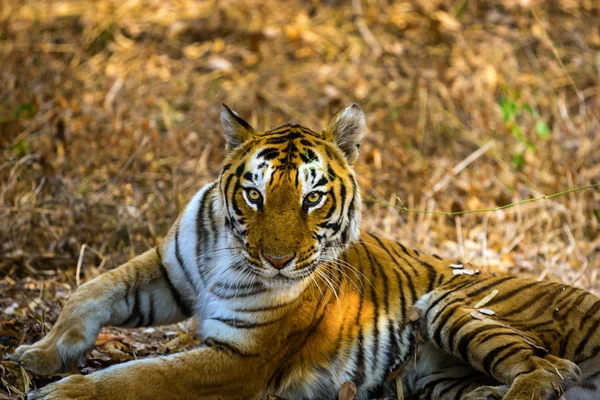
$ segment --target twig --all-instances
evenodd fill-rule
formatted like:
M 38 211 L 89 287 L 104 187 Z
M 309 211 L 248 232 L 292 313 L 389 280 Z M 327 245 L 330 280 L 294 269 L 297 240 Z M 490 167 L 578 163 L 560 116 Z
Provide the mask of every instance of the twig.
M 81 248 L 78 260 L 76 272 L 76 283 L 79 288 L 80 285 L 80 275 L 83 258 L 87 245 L 85 244 L 84 243 L 81 247 Z
M 531 12 L 539 26 L 543 37 L 546 43 L 550 48 L 560 67 L 563 71 L 568 79 L 570 84 L 576 93 L 581 103 L 589 114 L 594 120 L 600 128 L 600 122 L 598 118 L 590 109 L 585 102 L 585 96 L 581 90 L 579 89 L 571 75 L 568 71 L 562 60 L 559 55 L 557 50 L 549 36 L 540 19 L 533 7 L 530 7 Z
M 545 200 L 560 196 L 565 194 L 583 190 L 593 188 L 600 187 L 600 183 L 596 184 L 593 184 L 567 190 L 549 195 L 545 195 L 520 201 L 502 206 L 492 208 L 469 210 L 453 212 L 412 209 L 402 206 L 397 206 L 388 202 L 379 200 L 363 195 L 364 199 L 375 202 L 407 212 L 450 216 L 468 214 L 488 212 L 494 212 L 512 207 L 514 206 L 541 200 Z
M 448 185 L 453 177 L 457 175 L 472 163 L 479 158 L 494 146 L 494 142 L 489 142 L 479 148 L 464 159 L 453 168 L 452 169 L 451 173 L 448 173 L 434 185 L 432 191 L 428 193 L 428 197 L 431 197 L 440 190 Z
M 375 58 L 378 58 L 382 53 L 382 48 L 368 27 L 364 19 L 364 16 L 362 8 L 361 0 L 352 0 L 352 4 L 354 16 L 354 21 L 359 32 L 367 45 L 371 50 Z

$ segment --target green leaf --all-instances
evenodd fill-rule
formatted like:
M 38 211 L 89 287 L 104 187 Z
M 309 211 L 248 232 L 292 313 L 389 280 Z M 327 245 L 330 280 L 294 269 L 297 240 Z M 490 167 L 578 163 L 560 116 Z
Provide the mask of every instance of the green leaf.
M 533 117 L 537 119 L 539 116 L 538 112 L 532 107 L 528 103 L 524 103 L 522 106 L 523 110 L 530 114 Z
M 30 119 L 34 117 L 35 116 L 35 112 L 34 105 L 32 102 L 26 102 L 17 107 L 17 108 L 14 112 L 14 118 L 15 120 L 26 119 Z
M 512 160 L 514 168 L 518 170 L 521 170 L 525 163 L 525 161 L 524 154 L 519 152 L 513 154 L 513 160 Z
M 12 146 L 12 150 L 14 154 L 18 157 L 23 157 L 27 155 L 31 154 L 32 151 L 30 142 L 24 139 L 22 139 L 18 141 Z
M 546 122 L 539 120 L 536 124 L 535 128 L 537 136 L 538 136 L 543 139 L 548 139 L 550 130 Z
M 511 131 L 515 137 L 519 139 L 519 141 L 523 142 L 525 141 L 525 137 L 522 131 L 519 126 L 515 125 L 514 125 L 511 130 Z

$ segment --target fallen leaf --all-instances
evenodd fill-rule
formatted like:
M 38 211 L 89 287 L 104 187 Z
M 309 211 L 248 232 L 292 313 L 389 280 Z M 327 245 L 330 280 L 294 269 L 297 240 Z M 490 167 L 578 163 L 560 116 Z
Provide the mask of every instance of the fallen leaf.
M 124 338 L 125 337 L 116 335 L 110 334 L 100 333 L 97 338 L 95 344 L 97 346 L 101 346 L 110 341 L 118 340 L 120 341 L 124 339 Z
M 486 296 L 480 301 L 476 304 L 474 308 L 480 308 L 484 306 L 492 300 L 499 292 L 497 289 L 494 289 L 493 291 Z
M 340 388 L 338 392 L 338 400 L 354 400 L 357 393 L 357 388 L 354 382 L 350 381 L 346 381 Z

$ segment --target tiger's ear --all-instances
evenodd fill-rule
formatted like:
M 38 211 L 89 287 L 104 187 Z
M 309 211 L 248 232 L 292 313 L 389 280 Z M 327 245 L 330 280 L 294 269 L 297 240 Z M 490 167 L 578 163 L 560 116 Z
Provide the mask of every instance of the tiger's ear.
M 252 138 L 257 132 L 243 119 L 235 112 L 230 109 L 227 105 L 223 104 L 222 105 L 220 116 L 222 127 L 227 143 L 228 150 L 231 150 L 239 146 L 246 141 Z
M 359 106 L 353 104 L 350 106 L 337 112 L 329 122 L 322 133 L 324 139 L 334 142 L 343 152 L 349 164 L 353 164 L 358 157 L 358 150 L 366 131 L 366 122 L 364 114 Z

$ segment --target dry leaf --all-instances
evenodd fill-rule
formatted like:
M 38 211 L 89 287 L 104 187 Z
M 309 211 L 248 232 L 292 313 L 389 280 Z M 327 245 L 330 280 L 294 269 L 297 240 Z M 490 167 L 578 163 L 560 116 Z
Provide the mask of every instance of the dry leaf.
M 97 346 L 101 346 L 110 341 L 120 341 L 126 339 L 122 336 L 114 335 L 112 334 L 100 333 L 97 338 L 95 344 Z
M 340 388 L 338 392 L 338 400 L 354 400 L 357 393 L 357 388 L 354 382 L 350 381 L 346 381 Z
M 433 14 L 433 18 L 440 22 L 441 28 L 445 30 L 455 32 L 461 30 L 461 25 L 459 21 L 455 18 L 446 12 L 442 11 L 438 11 Z
M 497 289 L 494 289 L 493 291 L 486 296 L 480 301 L 476 304 L 474 308 L 480 308 L 484 306 L 490 302 L 499 292 Z
M 474 318 L 480 320 L 485 320 L 486 318 L 487 317 L 483 314 L 477 311 L 473 311 L 469 314 Z
M 419 320 L 421 315 L 420 314 L 420 310 L 416 307 L 413 306 L 408 309 L 406 319 L 406 323 L 410 322 L 414 322 Z
M 479 270 L 463 269 L 457 269 L 453 270 L 453 275 L 474 275 L 479 273 L 480 272 Z
M 397 399 L 400 400 L 404 400 L 405 396 L 404 397 L 403 383 L 402 379 L 399 375 L 396 379 Z

